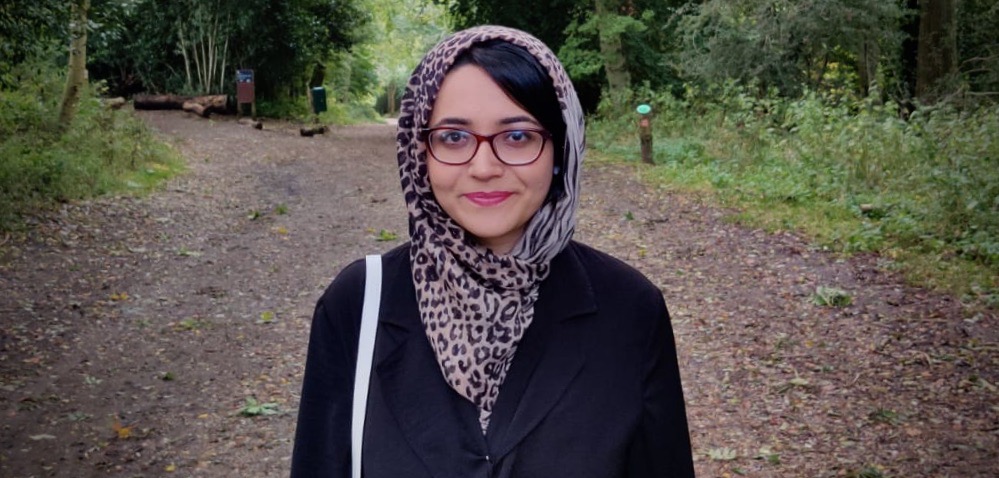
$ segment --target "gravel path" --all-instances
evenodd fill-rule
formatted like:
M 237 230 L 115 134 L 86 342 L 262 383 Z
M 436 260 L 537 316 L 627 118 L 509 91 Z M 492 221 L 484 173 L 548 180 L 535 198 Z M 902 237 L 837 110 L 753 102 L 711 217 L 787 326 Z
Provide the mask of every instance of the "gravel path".
M 64 207 L 60 213 L 39 220 L 30 232 L 0 246 L 0 477 L 110 476 L 270 477 L 287 475 L 311 308 L 332 275 L 351 260 L 400 244 L 407 227 L 395 169 L 394 129 L 386 125 L 346 126 L 312 138 L 299 137 L 295 125 L 273 123 L 260 132 L 227 119 L 207 121 L 177 112 L 139 113 L 188 159 L 189 171 L 147 198 L 108 198 Z M 970 311 L 950 297 L 910 287 L 887 272 L 878 257 L 837 258 L 791 234 L 747 230 L 728 221 L 728 213 L 689 197 L 644 188 L 634 166 L 593 162 L 587 165 L 577 238 L 614 254 L 641 269 L 662 288 L 673 315 L 699 476 L 814 477 L 999 477 L 999 331 L 995 311 Z M 848 290 L 853 304 L 842 307 L 815 306 L 812 296 L 820 285 Z

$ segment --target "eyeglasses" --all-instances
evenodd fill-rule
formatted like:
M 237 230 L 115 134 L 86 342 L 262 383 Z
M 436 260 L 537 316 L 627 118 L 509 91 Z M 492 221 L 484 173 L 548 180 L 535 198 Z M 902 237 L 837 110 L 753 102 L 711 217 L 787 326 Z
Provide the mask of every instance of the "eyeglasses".
M 497 159 L 507 165 L 518 166 L 531 164 L 539 158 L 551 134 L 542 129 L 514 129 L 502 131 L 492 135 L 481 135 L 462 129 L 446 127 L 422 129 L 431 155 L 442 163 L 452 165 L 461 165 L 469 162 L 476 154 L 482 142 L 488 142 Z

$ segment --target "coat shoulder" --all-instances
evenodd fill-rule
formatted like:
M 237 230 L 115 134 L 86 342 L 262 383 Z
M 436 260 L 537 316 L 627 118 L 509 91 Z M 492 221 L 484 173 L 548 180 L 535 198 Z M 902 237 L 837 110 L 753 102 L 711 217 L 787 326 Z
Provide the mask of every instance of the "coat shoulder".
M 361 258 L 353 261 L 344 267 L 332 280 L 319 300 L 320 304 L 341 304 L 345 301 L 361 303 L 366 279 L 366 268 L 365 259 Z M 383 270 L 393 270 L 400 267 L 408 268 L 408 243 L 404 243 L 382 254 L 382 264 Z
M 608 287 L 615 289 L 629 289 L 645 293 L 652 292 L 661 293 L 658 288 L 643 274 L 632 266 L 619 259 L 604 252 L 587 245 L 574 241 L 569 244 L 568 251 L 575 256 L 586 272 L 588 277 L 595 289 L 604 289 Z

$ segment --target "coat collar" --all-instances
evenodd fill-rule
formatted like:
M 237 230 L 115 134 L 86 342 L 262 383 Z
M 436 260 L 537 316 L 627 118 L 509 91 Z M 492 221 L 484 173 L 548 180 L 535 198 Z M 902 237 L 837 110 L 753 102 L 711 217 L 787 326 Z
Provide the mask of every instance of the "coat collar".
M 519 346 L 494 408 L 488 433 L 484 438 L 478 424 L 476 408 L 447 385 L 426 338 L 416 305 L 415 291 L 410 276 L 408 251 L 387 255 L 380 318 L 381 329 L 376 346 L 376 372 L 385 400 L 411 447 L 422 459 L 434 476 L 458 476 L 472 464 L 468 460 L 482 460 L 488 453 L 495 462 L 508 453 L 536 427 L 560 399 L 583 365 L 584 355 L 572 331 L 570 319 L 597 310 L 590 280 L 577 252 L 575 242 L 571 244 L 552 261 L 550 275 L 541 285 L 534 318 Z

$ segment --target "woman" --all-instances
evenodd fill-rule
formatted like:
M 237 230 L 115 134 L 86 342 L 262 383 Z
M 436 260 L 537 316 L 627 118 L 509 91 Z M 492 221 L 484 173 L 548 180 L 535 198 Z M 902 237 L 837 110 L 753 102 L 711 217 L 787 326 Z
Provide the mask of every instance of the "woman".
M 534 37 L 511 28 L 488 26 L 458 32 L 431 50 L 414 72 L 403 101 L 398 133 L 400 175 L 410 221 L 410 242 L 384 255 L 381 304 L 365 422 L 362 466 L 365 477 L 693 477 L 690 445 L 675 351 L 667 310 L 660 291 L 634 269 L 600 252 L 572 241 L 584 140 L 582 111 L 570 80 L 552 52 Z M 361 261 L 344 268 L 318 303 L 312 326 L 291 475 L 349 477 L 351 403 L 365 272 Z

